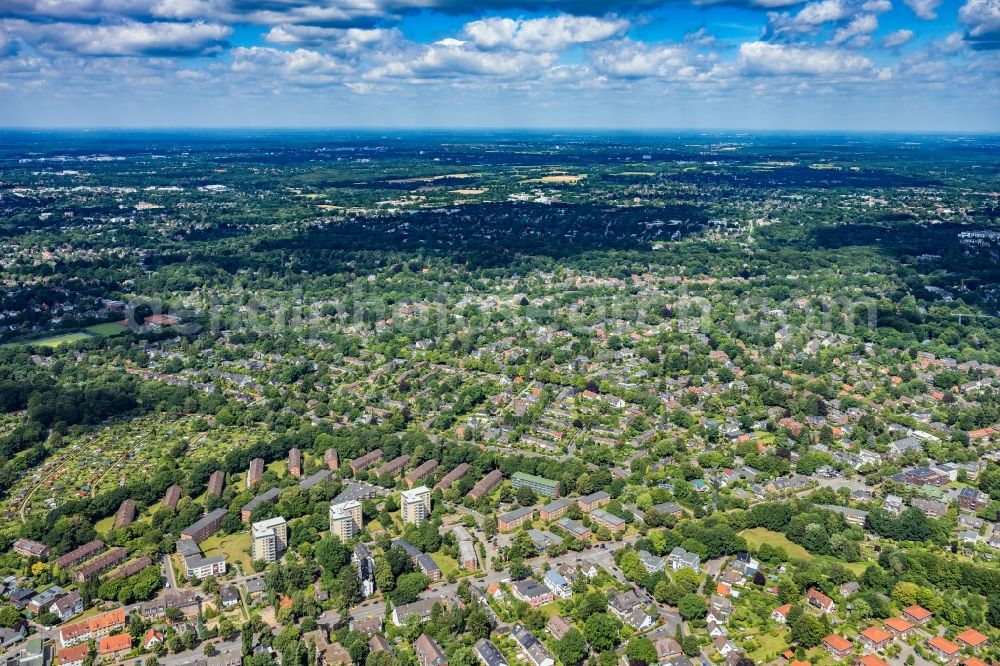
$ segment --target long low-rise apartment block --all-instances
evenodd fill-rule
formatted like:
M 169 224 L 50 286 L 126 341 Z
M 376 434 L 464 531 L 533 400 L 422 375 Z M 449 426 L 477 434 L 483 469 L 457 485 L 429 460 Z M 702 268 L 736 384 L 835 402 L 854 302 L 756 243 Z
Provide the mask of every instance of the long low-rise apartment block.
M 221 524 L 227 513 L 224 508 L 218 508 L 206 514 L 190 526 L 181 532 L 180 537 L 183 540 L 192 540 L 196 542 L 200 542 L 214 534 L 219 530 Z

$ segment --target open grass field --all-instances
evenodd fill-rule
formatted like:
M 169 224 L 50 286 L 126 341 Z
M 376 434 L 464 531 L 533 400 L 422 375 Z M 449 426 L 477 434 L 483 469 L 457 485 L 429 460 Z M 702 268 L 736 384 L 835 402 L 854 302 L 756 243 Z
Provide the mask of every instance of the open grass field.
M 46 337 L 26 343 L 31 345 L 55 348 L 64 345 L 90 339 L 94 336 L 81 332 L 74 332 Z
M 857 576 L 861 576 L 869 565 L 866 561 L 849 563 L 834 557 L 828 557 L 824 556 L 822 559 L 831 561 L 839 564 L 852 573 Z
M 774 546 L 783 548 L 785 552 L 791 559 L 812 560 L 815 556 L 811 554 L 801 546 L 790 541 L 783 534 L 771 531 L 764 528 L 754 528 L 745 530 L 740 533 L 746 540 L 749 546 L 755 549 L 759 548 L 764 542 Z
M 95 523 L 94 528 L 98 533 L 98 534 L 105 535 L 113 528 L 115 517 L 116 516 L 112 515 L 104 518 Z
M 568 174 L 561 174 L 559 175 L 548 175 L 533 179 L 526 180 L 522 182 L 529 183 L 554 184 L 574 184 L 579 182 L 588 176 L 585 174 L 572 175 Z
M 113 323 L 103 323 L 87 327 L 85 331 L 93 335 L 108 337 L 118 335 L 128 330 L 123 324 Z
M 225 555 L 228 565 L 238 564 L 243 572 L 252 571 L 251 566 L 252 557 L 248 552 L 252 544 L 252 538 L 248 529 L 233 534 L 224 536 L 214 535 L 201 542 L 200 546 L 205 557 L 209 557 L 220 554 Z

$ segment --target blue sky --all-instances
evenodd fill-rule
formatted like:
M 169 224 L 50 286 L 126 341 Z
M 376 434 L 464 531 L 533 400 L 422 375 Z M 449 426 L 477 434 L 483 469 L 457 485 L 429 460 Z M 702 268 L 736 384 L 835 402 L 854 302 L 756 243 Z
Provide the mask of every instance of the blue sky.
M 625 129 L 710 128 L 936 131 L 1000 131 L 1000 0 L 489 0 L 475 3 L 458 0 L 3 0 L 0 4 L 0 127 L 576 127 Z

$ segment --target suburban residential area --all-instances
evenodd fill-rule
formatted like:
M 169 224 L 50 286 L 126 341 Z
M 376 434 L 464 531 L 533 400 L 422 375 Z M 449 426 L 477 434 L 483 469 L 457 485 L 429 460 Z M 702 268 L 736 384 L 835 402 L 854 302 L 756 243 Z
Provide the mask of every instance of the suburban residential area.
M 594 142 L 351 139 L 290 147 L 225 140 L 135 147 L 105 160 L 25 149 L 0 151 L 0 208 L 7 217 L 0 257 L 5 317 L 0 362 L 0 666 L 578 666 L 993 666 L 1000 658 L 1000 339 L 997 335 L 996 183 L 968 163 L 995 164 L 990 149 L 925 141 L 896 166 L 897 142 L 832 146 L 826 139 L 712 137 Z

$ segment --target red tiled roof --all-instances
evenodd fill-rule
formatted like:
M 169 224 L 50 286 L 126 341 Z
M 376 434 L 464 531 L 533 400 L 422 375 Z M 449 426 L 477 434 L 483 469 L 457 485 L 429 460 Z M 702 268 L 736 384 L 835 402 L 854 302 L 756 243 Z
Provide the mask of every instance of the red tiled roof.
M 913 605 L 903 610 L 903 613 L 918 620 L 924 620 L 931 617 L 933 614 L 928 610 L 918 605 Z
M 946 654 L 951 655 L 959 652 L 960 648 L 957 644 L 941 636 L 935 636 L 928 640 L 928 644 L 934 648 Z
M 861 636 L 875 643 L 881 643 L 887 640 L 891 640 L 892 635 L 879 627 L 873 626 L 868 628 L 861 633 Z
M 988 640 L 988 638 L 977 630 L 970 628 L 956 636 L 957 640 L 970 646 L 971 647 L 976 647 Z
M 823 639 L 824 644 L 839 652 L 840 652 L 850 649 L 852 644 L 849 640 L 837 634 L 831 634 Z
M 89 652 L 89 647 L 85 642 L 65 649 L 59 650 L 58 655 L 59 664 L 65 664 L 80 661 L 86 658 Z
M 861 658 L 858 663 L 862 666 L 888 666 L 887 662 L 872 653 Z
M 119 652 L 125 650 L 131 649 L 131 636 L 128 634 L 118 634 L 111 636 L 107 636 L 100 639 L 98 646 L 98 653 L 102 655 Z
M 897 632 L 903 633 L 912 629 L 914 625 L 902 617 L 889 618 L 883 624 Z

